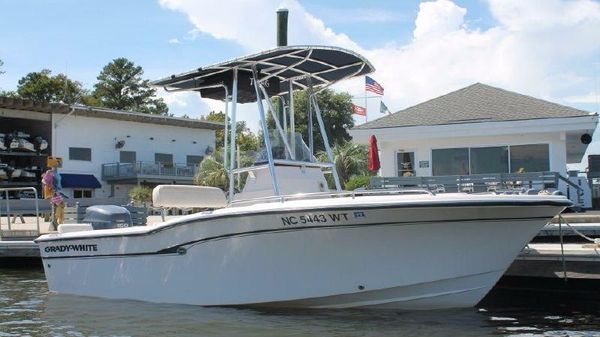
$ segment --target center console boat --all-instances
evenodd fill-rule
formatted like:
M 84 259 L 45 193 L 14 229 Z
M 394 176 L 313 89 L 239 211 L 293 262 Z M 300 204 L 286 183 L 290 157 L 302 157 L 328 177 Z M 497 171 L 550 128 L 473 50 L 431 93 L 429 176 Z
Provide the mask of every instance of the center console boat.
M 291 46 L 274 49 L 171 76 L 153 83 L 170 91 L 195 91 L 206 97 L 224 101 L 230 135 L 226 139 L 225 165 L 229 181 L 228 194 L 215 187 L 158 185 L 153 194 L 154 206 L 207 208 L 208 210 L 150 226 L 95 230 L 82 226 L 38 238 L 49 289 L 55 292 L 99 297 L 209 306 L 240 306 L 330 308 L 372 308 L 418 310 L 474 306 L 494 285 L 520 251 L 548 221 L 572 204 L 567 198 L 552 195 L 436 194 L 426 190 L 388 190 L 342 191 L 325 125 L 316 96 L 318 92 L 342 80 L 371 73 L 375 69 L 365 58 L 351 51 L 333 47 Z M 238 103 L 256 103 L 261 122 L 263 149 L 250 167 L 236 166 L 236 112 Z M 295 90 L 307 90 L 309 129 L 307 140 L 295 132 L 294 95 Z M 320 163 L 314 158 L 313 124 L 317 126 L 329 159 Z M 276 115 L 270 97 L 276 97 L 287 103 L 282 123 Z M 271 113 L 274 127 L 269 128 L 267 113 Z M 330 191 L 326 174 L 335 187 Z M 240 190 L 235 189 L 240 181 L 244 183 Z

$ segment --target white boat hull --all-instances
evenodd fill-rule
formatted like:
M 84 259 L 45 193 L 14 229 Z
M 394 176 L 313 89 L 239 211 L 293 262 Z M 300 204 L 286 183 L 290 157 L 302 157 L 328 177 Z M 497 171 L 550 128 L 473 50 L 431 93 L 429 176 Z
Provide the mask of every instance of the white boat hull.
M 359 307 L 414 310 L 468 307 L 473 306 L 491 289 L 525 244 L 556 214 L 565 207 L 558 205 L 532 205 L 409 207 L 405 205 L 372 207 L 362 203 L 362 207 L 331 207 L 308 210 L 272 210 L 245 215 L 213 216 L 206 219 L 191 217 L 152 229 L 121 230 L 96 231 L 77 237 L 77 233 L 54 237 L 41 237 L 39 241 L 50 290 L 62 293 L 101 297 L 210 306 L 248 305 L 259 306 L 326 308 L 354 308 Z

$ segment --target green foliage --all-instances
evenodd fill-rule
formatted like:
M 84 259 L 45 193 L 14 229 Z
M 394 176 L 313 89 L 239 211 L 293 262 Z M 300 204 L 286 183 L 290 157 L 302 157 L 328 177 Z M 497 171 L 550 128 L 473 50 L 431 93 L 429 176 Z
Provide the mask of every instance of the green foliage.
M 86 95 L 86 91 L 82 89 L 81 83 L 68 78 L 63 74 L 52 76 L 51 71 L 46 68 L 38 72 L 31 72 L 19 80 L 17 90 L 18 97 L 39 101 L 52 102 L 63 102 L 69 104 L 80 103 L 84 95 Z
M 209 156 L 204 159 L 200 164 L 198 171 L 194 179 L 194 183 L 198 185 L 217 187 L 227 191 L 228 183 L 228 177 L 227 172 L 223 166 L 222 161 L 219 161 L 217 157 Z
M 358 188 L 366 188 L 370 186 L 370 182 L 371 176 L 369 175 L 354 175 L 350 177 L 350 179 L 346 182 L 345 187 L 345 189 L 350 191 L 354 190 Z
M 17 98 L 18 96 L 18 94 L 14 91 L 10 91 L 0 90 L 0 96 L 8 97 L 13 98 Z
M 1 69 L 1 68 L 4 64 L 4 63 L 0 58 L 0 75 L 5 73 L 6 72 Z
M 135 186 L 129 191 L 129 195 L 130 199 L 136 202 L 143 203 L 152 201 L 152 190 L 150 187 L 144 186 Z
M 105 66 L 97 77 L 98 81 L 94 87 L 94 96 L 102 106 L 115 109 L 133 111 L 153 114 L 168 115 L 168 108 L 162 98 L 155 98 L 156 93 L 156 89 L 151 87 L 148 80 L 142 78 L 143 70 L 141 66 L 137 66 L 132 62 L 125 58 L 116 58 Z
M 348 93 L 337 93 L 330 89 L 326 89 L 317 94 L 317 101 L 319 105 L 323 119 L 324 125 L 331 145 L 341 145 L 352 139 L 347 130 L 354 126 L 354 122 L 351 109 L 352 102 L 351 97 Z M 308 145 L 308 96 L 306 91 L 296 91 L 294 94 L 294 108 L 295 126 L 296 132 L 299 132 Z M 313 135 L 315 152 L 324 150 L 324 146 L 316 116 L 313 113 Z M 270 130 L 274 128 L 274 122 L 269 114 L 268 122 Z
M 342 188 L 346 188 L 346 184 L 352 175 L 364 175 L 368 174 L 368 149 L 366 145 L 361 145 L 350 142 L 347 142 L 341 145 L 335 145 L 332 150 L 336 167 Z M 318 160 L 324 162 L 329 162 L 328 157 L 325 151 L 319 151 L 317 155 Z
M 248 128 L 245 121 L 238 121 L 236 131 L 236 142 L 240 147 L 241 152 L 249 151 L 253 151 L 257 149 L 257 145 L 258 139 L 256 135 Z M 206 116 L 206 120 L 216 122 L 224 123 L 225 119 L 225 114 L 222 112 L 218 112 L 212 111 Z M 222 150 L 224 143 L 224 129 L 219 129 L 221 130 L 216 130 L 215 137 L 217 150 Z

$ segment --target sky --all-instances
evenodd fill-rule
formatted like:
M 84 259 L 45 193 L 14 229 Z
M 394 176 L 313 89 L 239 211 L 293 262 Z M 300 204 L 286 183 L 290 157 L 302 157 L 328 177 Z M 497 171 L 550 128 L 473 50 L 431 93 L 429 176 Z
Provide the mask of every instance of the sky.
M 281 7 L 289 8 L 289 44 L 324 44 L 349 48 L 362 54 L 372 62 L 377 70 L 372 76 L 385 88 L 384 103 L 394 112 L 474 83 L 480 82 L 593 112 L 600 112 L 600 0 L 438 0 L 434 1 L 282 0 L 237 0 L 207 1 L 202 0 L 94 1 L 59 0 L 0 0 L 0 57 L 4 62 L 5 75 L 0 75 L 0 89 L 14 90 L 20 78 L 29 72 L 47 68 L 56 73 L 64 73 L 91 89 L 103 66 L 116 57 L 126 57 L 144 68 L 146 78 L 155 79 L 275 46 L 275 11 Z M 220 102 L 201 99 L 196 93 L 160 93 L 174 114 L 198 117 L 223 106 Z M 336 90 L 345 90 L 357 97 L 356 103 L 364 106 L 364 79 L 355 79 L 335 86 Z M 244 105 L 239 116 L 256 129 L 258 115 L 254 106 Z M 381 117 L 378 99 L 369 99 L 368 120 Z M 600 154 L 600 142 L 595 141 L 591 148 Z M 365 119 L 357 116 L 356 123 L 363 123 Z

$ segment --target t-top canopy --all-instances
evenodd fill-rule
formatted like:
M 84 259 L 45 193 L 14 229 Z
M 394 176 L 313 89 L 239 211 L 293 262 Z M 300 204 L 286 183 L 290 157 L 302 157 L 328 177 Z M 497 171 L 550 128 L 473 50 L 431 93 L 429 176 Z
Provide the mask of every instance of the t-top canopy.
M 368 60 L 356 53 L 342 48 L 321 46 L 288 46 L 274 49 L 197 69 L 186 73 L 175 75 L 152 82 L 154 86 L 164 87 L 166 91 L 182 90 L 199 91 L 204 98 L 223 100 L 225 96 L 225 89 L 220 85 L 226 85 L 230 96 L 232 92 L 233 69 L 238 67 L 238 103 L 246 103 L 256 101 L 256 96 L 252 78 L 252 66 L 256 67 L 258 77 L 263 84 L 269 96 L 279 95 L 289 91 L 289 80 L 293 82 L 294 89 L 307 89 L 309 77 L 313 86 L 327 86 L 344 79 L 371 73 L 375 70 Z

